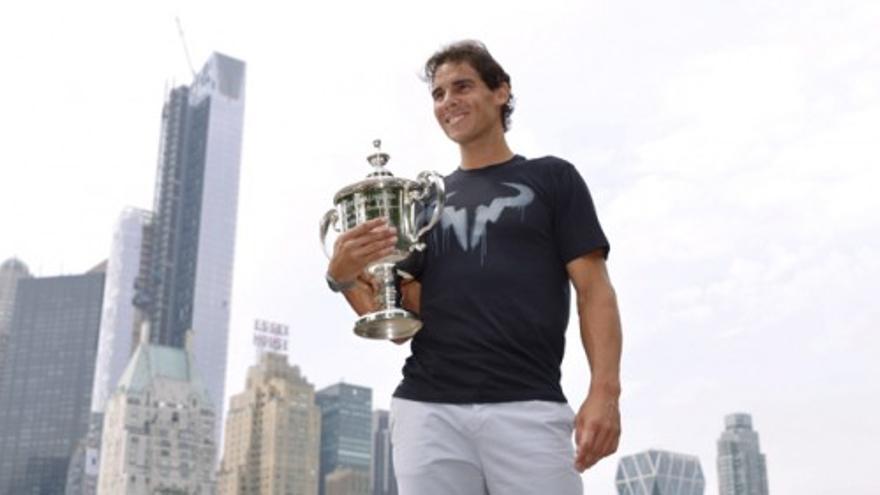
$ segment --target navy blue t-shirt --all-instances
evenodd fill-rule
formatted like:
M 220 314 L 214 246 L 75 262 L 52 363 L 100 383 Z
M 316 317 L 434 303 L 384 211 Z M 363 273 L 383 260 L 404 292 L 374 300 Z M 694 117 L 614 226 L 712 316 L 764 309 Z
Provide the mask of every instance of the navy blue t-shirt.
M 600 248 L 607 253 L 610 246 L 601 228 L 587 186 L 574 166 L 556 157 L 528 159 L 518 155 L 506 162 L 477 170 L 457 170 L 445 178 L 446 200 L 439 223 L 426 235 L 427 249 L 423 255 L 410 258 L 400 266 L 421 282 L 420 317 L 425 325 L 411 340 L 412 353 L 403 367 L 403 378 L 393 396 L 413 400 L 450 403 L 479 403 L 530 400 L 566 401 L 559 383 L 570 305 L 570 285 L 565 264 L 580 256 Z

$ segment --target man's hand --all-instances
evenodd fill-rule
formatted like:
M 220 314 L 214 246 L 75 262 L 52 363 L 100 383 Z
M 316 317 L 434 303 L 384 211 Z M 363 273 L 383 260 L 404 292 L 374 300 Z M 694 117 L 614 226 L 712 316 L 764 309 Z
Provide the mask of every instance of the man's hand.
M 575 467 L 580 473 L 589 468 L 601 459 L 615 452 L 618 446 L 621 431 L 619 407 L 616 395 L 591 392 L 581 406 L 575 418 L 575 441 L 577 448 L 575 463 Z
M 359 276 L 370 263 L 377 261 L 392 253 L 397 240 L 396 230 L 388 224 L 386 219 L 378 218 L 363 223 L 340 235 L 335 242 L 333 255 L 328 266 L 328 272 L 336 281 L 343 283 L 354 280 Z

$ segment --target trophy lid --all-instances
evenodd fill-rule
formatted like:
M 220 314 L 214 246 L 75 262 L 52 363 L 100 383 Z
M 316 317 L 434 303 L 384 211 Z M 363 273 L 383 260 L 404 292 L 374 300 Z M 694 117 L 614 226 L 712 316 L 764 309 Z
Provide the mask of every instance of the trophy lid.
M 373 142 L 373 146 L 376 151 L 367 157 L 367 161 L 375 168 L 367 177 L 390 177 L 394 175 L 384 168 L 384 167 L 390 159 L 390 155 L 381 151 L 381 140 L 376 138 Z
M 368 163 L 373 167 L 373 171 L 369 173 L 365 179 L 359 182 L 349 185 L 338 191 L 334 197 L 334 203 L 338 203 L 344 198 L 354 193 L 386 188 L 402 188 L 415 183 L 415 181 L 403 178 L 394 177 L 392 173 L 384 167 L 390 159 L 390 155 L 381 151 L 381 139 L 375 139 L 372 144 L 375 149 L 374 153 L 367 156 Z

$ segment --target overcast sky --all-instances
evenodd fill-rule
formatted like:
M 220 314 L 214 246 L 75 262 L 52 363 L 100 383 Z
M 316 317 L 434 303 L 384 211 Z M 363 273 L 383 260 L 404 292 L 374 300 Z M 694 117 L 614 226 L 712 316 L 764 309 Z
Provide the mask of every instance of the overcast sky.
M 709 494 L 718 493 L 714 446 L 728 412 L 751 412 L 767 459 L 770 489 L 775 494 L 880 494 L 876 445 L 880 437 L 880 304 L 880 41 L 880 1 L 546 1 L 537 2 L 179 2 L 19 2 L 0 8 L 0 144 L 0 259 L 18 255 L 38 276 L 81 273 L 108 256 L 114 220 L 126 205 L 151 208 L 162 103 L 167 85 L 191 81 L 173 17 L 180 15 L 197 70 L 213 50 L 245 60 L 249 64 L 227 393 L 239 392 L 254 355 L 249 346 L 254 317 L 288 323 L 292 329 L 290 358 L 319 389 L 342 379 L 374 388 L 374 407 L 387 407 L 409 347 L 355 338 L 350 329 L 355 316 L 322 282 L 326 264 L 317 239 L 317 224 L 338 189 L 365 176 L 371 140 L 382 137 L 394 174 L 411 178 L 426 168 L 448 173 L 457 166 L 457 151 L 434 124 L 427 87 L 417 77 L 422 62 L 443 43 L 462 38 L 481 38 L 511 75 L 517 105 L 508 139 L 515 151 L 527 156 L 558 155 L 574 163 L 587 180 L 612 247 L 609 267 L 621 307 L 625 334 L 622 407 L 624 432 L 618 453 L 584 475 L 587 494 L 614 495 L 614 471 L 619 456 L 655 447 L 700 456 Z M 563 389 L 576 408 L 584 397 L 589 377 L 574 320 L 563 370 Z

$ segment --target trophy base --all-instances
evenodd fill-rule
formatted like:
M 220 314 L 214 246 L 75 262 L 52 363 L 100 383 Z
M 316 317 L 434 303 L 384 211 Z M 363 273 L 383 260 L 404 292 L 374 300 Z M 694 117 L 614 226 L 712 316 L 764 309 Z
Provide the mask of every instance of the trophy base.
M 354 333 L 364 338 L 389 340 L 412 337 L 422 326 L 422 322 L 407 310 L 396 308 L 374 312 L 367 314 L 358 319 L 354 328 Z

